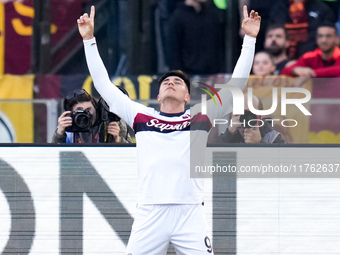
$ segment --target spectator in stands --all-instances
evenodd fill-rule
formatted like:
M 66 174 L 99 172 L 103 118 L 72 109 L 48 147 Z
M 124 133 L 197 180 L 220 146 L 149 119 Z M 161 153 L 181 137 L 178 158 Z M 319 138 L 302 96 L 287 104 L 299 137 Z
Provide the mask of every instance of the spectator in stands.
M 252 73 L 255 75 L 263 76 L 272 75 L 274 72 L 276 68 L 276 66 L 272 57 L 268 52 L 262 51 L 255 54 L 254 61 L 252 69 Z
M 270 119 L 262 119 L 249 111 L 250 110 L 245 110 L 245 115 L 233 115 L 229 126 L 224 133 L 219 136 L 218 143 L 245 143 L 249 144 L 272 143 L 287 143 L 284 139 L 279 132 L 273 129 L 273 121 L 270 121 Z M 263 106 L 261 101 L 255 96 L 253 96 L 253 105 L 255 109 L 263 110 Z M 245 109 L 249 109 L 247 102 L 247 94 L 244 94 Z
M 169 27 L 172 14 L 175 9 L 177 4 L 185 0 L 158 0 L 157 5 L 155 11 L 155 35 L 157 54 L 157 73 L 161 73 L 165 72 L 169 70 L 168 64 L 170 55 L 169 50 L 170 46 L 169 41 L 170 36 L 169 31 Z
M 98 102 L 83 89 L 79 89 L 72 92 L 65 97 L 63 105 L 65 112 L 62 113 L 58 119 L 58 127 L 53 136 L 52 141 L 54 143 L 101 143 L 105 142 L 116 143 L 131 143 L 132 141 L 128 131 L 127 124 L 121 120 L 118 116 L 111 113 L 107 113 L 108 120 L 103 120 L 102 117 L 105 110 L 101 105 L 103 101 Z M 76 117 L 71 117 L 72 113 L 78 112 Z
M 284 25 L 288 31 L 290 44 L 288 51 L 288 57 L 292 59 L 296 59 L 305 53 L 314 50 L 316 47 L 315 40 L 317 27 L 325 21 L 335 22 L 335 16 L 329 6 L 322 2 L 317 0 L 280 0 L 275 2 L 273 8 L 271 9 L 270 22 L 275 24 L 279 23 Z
M 170 32 L 169 43 L 170 49 L 169 64 L 170 70 L 182 70 L 188 74 L 214 74 L 224 72 L 224 35 L 223 22 L 219 19 L 220 15 L 220 11 L 212 4 L 211 0 L 185 0 L 184 3 L 178 4 L 172 16 L 170 27 Z
M 340 36 L 340 6 L 339 6 L 337 18 L 336 25 L 337 30 L 339 38 Z M 340 46 L 340 43 L 339 44 Z
M 323 78 L 340 77 L 340 50 L 338 46 L 339 39 L 337 33 L 334 23 L 323 23 L 317 30 L 317 38 L 316 40 L 318 47 L 316 50 L 306 53 L 298 59 L 296 63 L 287 67 L 282 70 L 282 74 L 299 77 L 310 78 L 316 77 Z
M 266 32 L 264 46 L 265 51 L 266 51 L 271 54 L 273 60 L 275 65 L 276 65 L 276 69 L 274 72 L 275 75 L 279 75 L 284 67 L 289 64 L 292 60 L 288 58 L 287 51 L 287 50 L 289 46 L 289 36 L 286 29 L 283 25 L 277 24 L 273 24 L 268 27 Z

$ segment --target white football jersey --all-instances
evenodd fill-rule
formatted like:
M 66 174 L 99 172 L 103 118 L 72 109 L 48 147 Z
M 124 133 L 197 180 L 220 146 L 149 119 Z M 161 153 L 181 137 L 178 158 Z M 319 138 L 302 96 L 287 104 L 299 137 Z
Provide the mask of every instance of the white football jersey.
M 134 129 L 136 137 L 139 186 L 138 204 L 193 204 L 202 203 L 203 195 L 203 179 L 197 178 L 190 178 L 190 147 L 194 145 L 201 155 L 195 155 L 199 158 L 204 158 L 205 147 L 209 131 L 211 127 L 212 119 L 224 116 L 232 111 L 232 98 L 230 92 L 221 90 L 220 95 L 224 103 L 223 107 L 215 107 L 206 115 L 200 115 L 200 106 L 195 106 L 191 109 L 194 116 L 190 116 L 190 110 L 176 114 L 166 114 L 131 100 L 112 84 L 97 49 L 95 38 L 84 41 L 87 64 L 97 90 L 108 104 L 111 111 L 118 115 L 129 125 Z M 233 78 L 248 78 L 254 58 L 255 38 L 245 36 L 242 52 L 233 74 Z M 194 133 L 199 139 L 196 144 L 191 142 L 189 137 Z M 248 80 L 244 79 L 236 85 L 243 89 Z M 194 127 L 189 128 L 194 124 L 200 124 Z

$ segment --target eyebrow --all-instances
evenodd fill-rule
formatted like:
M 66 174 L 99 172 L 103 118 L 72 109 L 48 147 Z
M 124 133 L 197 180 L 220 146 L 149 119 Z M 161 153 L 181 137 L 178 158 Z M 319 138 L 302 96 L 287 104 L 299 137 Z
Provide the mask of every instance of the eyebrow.
M 178 77 L 174 78 L 175 81 L 179 81 L 184 82 L 184 80 Z M 167 78 L 162 81 L 165 82 L 169 81 L 170 78 Z

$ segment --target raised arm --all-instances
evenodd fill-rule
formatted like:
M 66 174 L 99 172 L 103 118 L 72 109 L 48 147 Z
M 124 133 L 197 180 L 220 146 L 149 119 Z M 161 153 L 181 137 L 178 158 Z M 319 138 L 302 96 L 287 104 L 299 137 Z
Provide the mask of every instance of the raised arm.
M 95 8 L 93 5 L 91 8 L 90 16 L 86 13 L 84 14 L 77 20 L 79 32 L 83 39 L 84 46 L 87 65 L 95 87 L 96 89 L 110 107 L 110 111 L 120 116 L 127 123 L 131 126 L 133 122 L 134 117 L 136 113 L 136 103 L 131 100 L 125 95 L 114 85 L 112 83 L 102 60 L 99 54 L 96 42 L 94 35 L 94 26 Z
M 258 34 L 260 28 L 261 18 L 258 13 L 252 10 L 248 16 L 247 6 L 243 6 L 243 15 L 242 28 L 245 32 L 245 36 L 242 49 L 241 54 L 234 69 L 232 77 L 228 84 L 229 85 L 235 86 L 242 90 L 246 87 L 253 61 L 255 51 L 255 47 L 256 37 Z M 215 106 L 214 100 L 207 100 L 207 114 L 210 120 L 220 118 L 225 116 L 231 112 L 233 108 L 233 101 L 230 89 L 225 87 L 225 83 L 224 85 L 218 86 L 222 89 L 218 92 L 224 105 L 219 105 Z M 199 104 L 191 108 L 193 116 L 197 113 L 201 111 L 201 105 Z M 219 102 L 218 101 L 217 95 L 215 95 L 215 101 Z
M 242 49 L 241 54 L 235 67 L 233 73 L 232 78 L 248 78 L 251 70 L 255 51 L 255 46 L 256 38 L 259 32 L 260 28 L 261 18 L 258 13 L 252 10 L 248 16 L 248 13 L 246 4 L 243 8 L 243 19 L 241 27 L 245 34 L 245 36 Z M 244 80 L 241 87 L 245 87 L 247 80 Z
M 94 36 L 94 27 L 95 7 L 91 6 L 90 16 L 86 13 L 84 14 L 77 20 L 79 32 L 83 39 L 84 46 L 87 65 L 95 86 L 97 90 L 104 99 L 109 105 L 111 110 L 113 101 L 111 102 L 114 97 L 112 96 L 118 92 L 118 89 L 113 86 L 103 62 L 99 54 Z

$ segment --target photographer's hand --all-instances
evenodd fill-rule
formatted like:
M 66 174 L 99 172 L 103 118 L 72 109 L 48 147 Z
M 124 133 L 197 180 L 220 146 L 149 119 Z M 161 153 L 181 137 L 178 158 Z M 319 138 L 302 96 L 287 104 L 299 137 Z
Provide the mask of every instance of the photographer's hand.
M 260 143 L 262 138 L 261 139 L 261 134 L 257 125 L 256 127 L 252 128 L 245 128 L 244 131 L 244 139 L 245 143 L 251 144 L 255 144 Z
M 92 6 L 91 7 L 90 18 L 87 13 L 84 13 L 77 21 L 78 25 L 78 29 L 81 36 L 82 36 L 83 40 L 88 40 L 93 38 L 94 36 L 94 22 L 95 12 L 95 8 L 96 7 Z
M 58 119 L 58 126 L 57 133 L 60 135 L 64 135 L 65 131 L 66 128 L 72 125 L 72 118 L 69 116 L 67 115 L 71 113 L 70 111 L 64 111 L 66 112 L 62 113 Z
M 231 123 L 230 124 L 228 128 L 228 130 L 231 134 L 235 134 L 237 131 L 237 130 L 241 125 L 240 123 L 239 125 L 240 119 L 240 115 L 232 115 Z
M 112 135 L 114 138 L 116 143 L 117 143 L 121 142 L 120 135 L 119 137 L 120 130 L 119 126 L 117 122 L 113 121 L 112 123 L 111 121 L 107 127 L 107 130 L 108 134 Z

